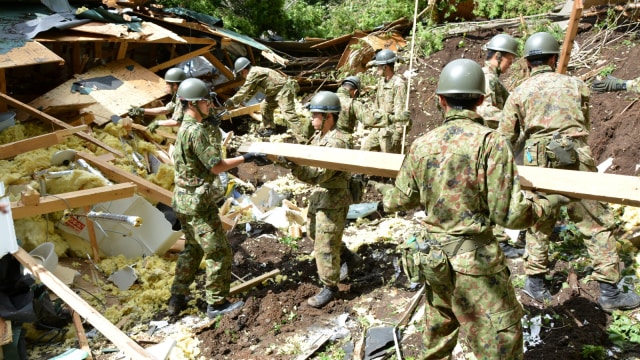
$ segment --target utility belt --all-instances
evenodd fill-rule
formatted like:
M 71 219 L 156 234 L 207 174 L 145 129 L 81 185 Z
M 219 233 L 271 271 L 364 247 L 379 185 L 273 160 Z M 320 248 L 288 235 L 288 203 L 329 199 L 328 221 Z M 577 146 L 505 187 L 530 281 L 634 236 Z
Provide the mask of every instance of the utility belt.
M 557 131 L 550 137 L 545 137 L 529 139 L 525 142 L 524 153 L 524 159 L 523 164 L 529 166 L 541 166 L 553 168 L 564 168 L 575 164 L 579 161 L 579 157 L 577 151 L 578 144 L 573 137 L 566 135 L 560 135 Z
M 401 259 L 405 273 L 411 282 L 418 283 L 434 281 L 434 278 L 443 277 L 451 271 L 451 267 L 449 261 L 450 257 L 472 251 L 490 244 L 494 238 L 492 232 L 488 232 L 471 236 L 457 236 L 443 235 L 441 239 L 437 239 L 439 235 L 431 234 L 423 230 L 420 234 L 416 234 L 406 242 L 397 247 L 401 254 Z
M 434 235 L 425 232 L 415 237 L 415 244 L 414 249 L 420 252 L 429 253 L 432 248 L 435 249 L 441 250 L 449 257 L 476 250 L 489 244 L 494 239 L 491 233 L 474 234 L 473 236 L 453 236 L 447 235 L 446 238 L 441 241 L 436 239 Z

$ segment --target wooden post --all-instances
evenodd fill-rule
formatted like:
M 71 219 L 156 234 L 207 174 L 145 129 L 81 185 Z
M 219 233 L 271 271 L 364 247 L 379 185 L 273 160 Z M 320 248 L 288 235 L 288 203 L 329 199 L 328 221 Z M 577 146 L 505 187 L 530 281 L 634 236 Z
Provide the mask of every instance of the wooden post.
M 582 0 L 574 0 L 573 8 L 570 17 L 563 44 L 562 50 L 558 64 L 557 71 L 558 73 L 565 74 L 566 73 L 571 52 L 573 46 L 573 42 L 577 33 L 578 26 L 580 19 L 582 15 L 583 5 Z
M 100 263 L 100 259 L 99 248 L 97 242 L 94 224 L 92 220 L 87 217 L 86 220 L 87 230 L 89 237 L 92 250 L 93 258 L 96 263 Z M 85 206 L 84 209 L 87 214 L 92 210 L 89 206 Z
M 88 353 L 88 357 L 85 359 L 93 360 L 93 358 L 86 334 L 83 327 L 81 318 L 77 312 L 73 310 L 72 317 L 74 326 L 76 330 L 78 341 L 80 348 Z

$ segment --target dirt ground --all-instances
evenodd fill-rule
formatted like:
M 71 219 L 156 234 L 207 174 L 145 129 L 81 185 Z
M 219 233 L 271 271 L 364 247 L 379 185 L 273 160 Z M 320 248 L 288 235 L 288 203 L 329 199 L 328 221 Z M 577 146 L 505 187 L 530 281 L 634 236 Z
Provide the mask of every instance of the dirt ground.
M 293 250 L 272 239 L 258 239 L 236 232 L 230 237 L 235 251 L 234 272 L 241 274 L 265 272 L 277 268 L 294 281 L 257 288 L 245 295 L 246 305 L 241 311 L 223 318 L 217 328 L 201 333 L 202 349 L 207 358 L 251 359 L 258 358 L 289 359 L 292 355 L 282 355 L 265 349 L 283 347 L 287 337 L 325 323 L 346 312 L 351 320 L 359 319 L 358 308 L 364 306 L 381 321 L 393 325 L 402 317 L 404 311 L 389 312 L 390 304 L 400 302 L 400 309 L 406 309 L 414 292 L 408 289 L 406 279 L 402 275 L 396 278 L 393 258 L 397 258 L 393 243 L 382 243 L 359 248 L 358 253 L 365 261 L 364 267 L 351 276 L 351 280 L 340 286 L 341 297 L 320 310 L 306 306 L 306 299 L 319 290 L 315 267 L 312 260 L 299 261 L 297 255 L 312 252 L 312 242 L 304 239 L 297 250 Z M 554 300 L 546 309 L 517 290 L 529 318 L 546 314 L 551 314 L 557 323 L 545 329 L 542 343 L 535 345 L 529 344 L 525 359 L 580 359 L 583 345 L 611 346 L 606 329 L 612 317 L 598 309 L 596 302 L 599 294 L 597 284 L 579 282 L 579 289 L 575 291 L 561 287 L 566 283 L 569 263 L 558 259 L 553 268 Z M 636 140 L 639 107 L 636 95 L 629 93 L 607 94 L 593 94 L 591 102 L 591 132 L 590 141 L 596 161 L 600 163 L 610 157 L 614 158 L 613 165 L 607 172 L 634 176 L 639 157 L 640 143 Z M 435 106 L 434 92 L 439 70 L 448 62 L 461 56 L 483 62 L 481 47 L 495 32 L 485 31 L 466 35 L 464 48 L 458 46 L 462 38 L 456 37 L 445 40 L 445 49 L 428 58 L 417 59 L 410 104 L 414 125 L 408 137 L 409 142 L 440 124 L 441 117 Z M 640 47 L 635 46 L 635 38 L 630 34 L 603 48 L 598 58 L 606 63 L 613 61 L 617 67 L 612 75 L 630 80 L 640 75 L 640 64 L 635 60 L 640 54 Z M 339 358 L 337 347 L 345 347 L 347 359 L 349 352 L 363 336 L 365 328 L 362 322 L 352 321 L 349 337 L 326 343 L 318 352 L 332 358 Z M 420 352 L 420 334 L 416 333 L 402 340 L 402 351 L 405 358 L 418 357 Z M 572 75 L 579 76 L 604 64 L 594 59 L 591 68 L 569 69 Z M 513 277 L 522 277 L 522 260 L 510 261 Z M 632 347 L 612 355 L 613 358 L 628 358 L 638 352 Z M 518 72 L 512 71 L 503 76 L 505 83 L 517 83 Z M 591 30 L 578 33 L 577 43 L 594 36 L 595 31 Z M 246 175 L 259 174 L 264 178 L 266 169 L 247 171 Z M 622 45 L 624 39 L 632 40 L 633 46 Z M 399 72 L 405 71 L 406 66 L 400 66 Z M 376 200 L 375 195 L 369 194 L 370 200 Z M 381 260 L 379 253 L 387 254 Z M 586 274 L 578 274 L 580 279 Z
M 367 327 L 372 323 L 393 326 L 401 319 L 415 294 L 410 288 L 406 278 L 399 270 L 395 244 L 406 239 L 401 238 L 364 245 L 356 250 L 365 262 L 340 287 L 340 296 L 320 310 L 306 305 L 306 300 L 320 289 L 315 264 L 309 255 L 313 249 L 312 241 L 306 238 L 297 243 L 296 249 L 277 240 L 284 235 L 253 223 L 253 231 L 248 233 L 244 227 L 237 228 L 228 236 L 234 251 L 233 273 L 241 277 L 252 278 L 279 268 L 283 281 L 268 281 L 239 296 L 246 302 L 242 309 L 223 317 L 215 324 L 197 334 L 200 344 L 201 356 L 207 359 L 292 359 L 306 350 L 287 351 L 303 338 L 308 340 L 322 333 L 320 329 L 335 329 L 338 319 L 347 331 L 326 342 L 311 358 L 334 359 L 349 359 L 358 347 Z M 548 314 L 554 318 L 554 324 L 544 326 L 540 344 L 528 343 L 524 359 L 581 359 L 582 345 L 600 345 L 611 349 L 607 331 L 612 316 L 603 312 L 596 305 L 599 292 L 596 284 L 579 282 L 576 290 L 564 287 L 571 264 L 558 259 L 553 264 L 553 302 L 546 307 L 532 301 L 517 288 L 518 295 L 527 313 L 527 318 Z M 640 153 L 640 144 L 637 140 L 640 105 L 635 94 L 627 93 L 593 94 L 591 101 L 591 134 L 589 142 L 598 163 L 613 157 L 613 165 L 607 172 L 634 176 Z M 416 58 L 410 105 L 414 126 L 408 136 L 408 143 L 439 125 L 442 118 L 435 106 L 434 91 L 440 69 L 451 60 L 464 57 L 483 62 L 481 46 L 500 30 L 469 33 L 464 37 L 453 37 L 444 41 L 445 49 L 427 58 Z M 615 77 L 630 79 L 640 76 L 640 48 L 630 32 L 614 44 L 607 44 L 590 64 L 590 68 L 570 69 L 571 75 L 579 76 L 610 62 L 616 63 Z M 242 166 L 238 174 L 240 178 L 253 182 L 257 186 L 286 172 L 274 166 L 259 168 L 250 163 Z M 414 333 L 401 338 L 403 358 L 418 358 L 421 349 L 420 324 L 414 324 Z M 640 354 L 639 348 L 630 347 L 611 354 L 609 358 L 626 359 Z M 522 260 L 510 260 L 510 268 L 514 278 L 522 278 Z M 587 29 L 578 33 L 577 44 L 595 35 L 594 29 Z M 503 75 L 504 83 L 517 83 L 517 70 Z M 366 201 L 376 201 L 378 196 L 368 192 Z M 166 312 L 159 312 L 156 319 L 169 319 Z M 410 220 L 414 212 L 397 215 Z M 375 214 L 369 219 L 375 223 L 381 214 Z M 406 65 L 401 65 L 398 72 L 406 71 Z M 203 311 L 207 305 L 199 302 L 199 306 Z M 464 47 L 459 46 L 461 39 L 466 43 Z M 577 274 L 581 280 L 587 274 Z M 391 357 L 396 355 L 391 345 Z M 356 230 L 359 225 L 351 223 Z

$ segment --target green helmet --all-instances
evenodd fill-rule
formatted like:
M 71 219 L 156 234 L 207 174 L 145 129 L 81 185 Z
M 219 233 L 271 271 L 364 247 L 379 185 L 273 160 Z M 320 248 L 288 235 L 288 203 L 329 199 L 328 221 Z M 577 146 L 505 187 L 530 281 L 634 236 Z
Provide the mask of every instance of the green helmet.
M 342 80 L 341 85 L 347 83 L 352 84 L 358 92 L 360 89 L 361 83 L 359 77 L 357 76 L 349 76 Z
M 377 65 L 393 64 L 396 60 L 396 56 L 394 52 L 391 50 L 387 49 L 383 49 L 376 54 L 374 62 Z
M 506 52 L 517 56 L 518 48 L 518 42 L 511 36 L 507 34 L 498 34 L 491 39 L 486 45 L 486 49 L 495 51 Z
M 524 54 L 525 58 L 533 56 L 549 54 L 560 54 L 560 48 L 557 40 L 550 34 L 546 32 L 538 32 L 530 36 L 526 41 L 524 47 Z
M 320 91 L 313 97 L 307 107 L 313 113 L 340 113 L 341 109 L 341 105 L 338 97 L 335 93 L 328 91 Z
M 237 58 L 234 64 L 234 73 L 237 74 L 242 70 L 249 66 L 251 64 L 249 60 L 245 57 L 241 57 Z
M 440 75 L 437 87 L 436 94 L 458 98 L 472 98 L 485 94 L 485 77 L 482 69 L 480 65 L 474 61 L 467 59 L 456 59 L 447 64 L 443 69 Z
M 211 95 L 209 90 L 206 84 L 202 80 L 195 78 L 189 78 L 181 83 L 177 91 L 178 97 L 182 100 L 188 101 L 209 100 L 211 99 Z
M 180 83 L 186 79 L 187 78 L 187 74 L 181 69 L 177 68 L 171 68 L 165 73 L 164 78 L 165 82 L 172 83 Z

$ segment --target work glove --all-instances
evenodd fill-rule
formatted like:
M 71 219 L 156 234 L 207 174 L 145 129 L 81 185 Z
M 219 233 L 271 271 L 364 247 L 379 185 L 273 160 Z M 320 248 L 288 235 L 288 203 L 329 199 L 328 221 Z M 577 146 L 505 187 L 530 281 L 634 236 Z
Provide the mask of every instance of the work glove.
M 128 115 L 133 118 L 143 116 L 144 114 L 144 108 L 135 106 L 131 106 L 128 111 Z
M 607 76 L 606 80 L 598 80 L 594 81 L 592 85 L 592 89 L 594 92 L 601 93 L 610 92 L 623 91 L 627 91 L 627 81 L 611 76 Z
M 294 163 L 290 161 L 283 156 L 278 156 L 276 162 L 276 164 L 280 166 L 288 169 L 292 169 L 296 167 L 297 165 Z
M 151 133 L 155 133 L 158 127 L 160 126 L 158 121 L 157 120 L 153 120 L 147 127 L 147 128 Z
M 383 183 L 378 182 L 373 180 L 369 180 L 367 183 L 367 185 L 373 187 L 378 193 L 383 194 L 384 194 L 384 191 L 390 187 L 391 187 L 391 185 Z
M 548 195 L 544 195 L 550 203 L 551 207 L 555 208 L 569 204 L 572 200 L 572 199 L 563 195 L 555 194 L 546 194 Z
M 232 99 L 230 98 L 226 100 L 225 100 L 223 104 L 225 108 L 231 108 L 235 107 L 235 105 Z
M 262 153 L 254 152 L 249 152 L 242 155 L 243 158 L 245 163 L 254 162 L 257 164 L 255 165 L 262 166 L 267 165 L 272 163 L 268 158 L 267 160 L 266 154 Z

